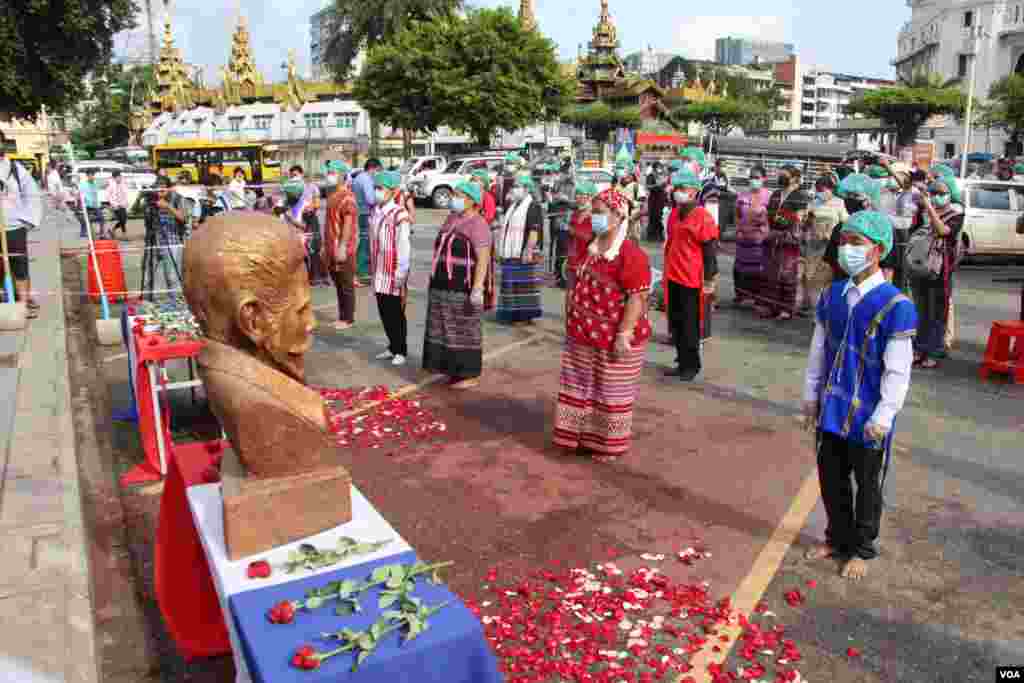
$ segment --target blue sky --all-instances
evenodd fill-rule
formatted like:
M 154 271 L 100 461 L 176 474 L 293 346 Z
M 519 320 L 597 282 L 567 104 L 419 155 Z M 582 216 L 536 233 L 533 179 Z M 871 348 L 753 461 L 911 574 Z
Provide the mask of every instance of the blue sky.
M 834 71 L 889 78 L 894 72 L 889 63 L 895 53 L 897 32 L 909 18 L 911 10 L 898 0 L 861 0 L 856 3 L 838 3 L 813 0 L 768 3 L 751 0 L 719 0 L 714 3 L 681 2 L 677 0 L 610 0 L 610 10 L 619 31 L 623 54 L 651 46 L 656 50 L 676 52 L 695 58 L 714 58 L 714 38 L 726 35 L 746 35 L 795 43 L 801 62 L 820 66 Z M 309 16 L 325 5 L 325 0 L 293 0 L 284 3 L 261 0 L 235 0 L 221 4 L 204 0 L 172 0 L 172 25 L 175 41 L 187 61 L 204 66 L 207 79 L 215 79 L 220 65 L 226 62 L 238 8 L 248 17 L 257 62 L 266 77 L 279 80 L 289 47 L 294 48 L 303 71 L 309 60 Z M 564 59 L 575 56 L 578 44 L 588 42 L 599 12 L 600 0 L 533 0 L 541 31 L 556 42 Z M 119 39 L 120 52 L 135 58 L 143 58 L 146 42 L 142 32 Z M 519 0 L 469 0 L 477 6 L 518 8 Z M 162 19 L 158 19 L 158 36 L 163 36 Z

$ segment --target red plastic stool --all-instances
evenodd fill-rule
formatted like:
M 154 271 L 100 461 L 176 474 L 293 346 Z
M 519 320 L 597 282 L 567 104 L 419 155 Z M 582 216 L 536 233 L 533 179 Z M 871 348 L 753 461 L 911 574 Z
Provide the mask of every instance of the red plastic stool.
M 1024 321 L 993 321 L 983 362 L 980 371 L 980 379 L 986 380 L 990 372 L 994 372 L 1009 375 L 1017 384 L 1024 384 Z

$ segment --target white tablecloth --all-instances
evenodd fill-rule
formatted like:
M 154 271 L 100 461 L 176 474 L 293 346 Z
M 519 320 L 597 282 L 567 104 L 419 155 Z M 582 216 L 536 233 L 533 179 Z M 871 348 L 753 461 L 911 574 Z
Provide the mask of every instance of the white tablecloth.
M 186 492 L 191 510 L 210 568 L 229 632 L 237 672 L 236 683 L 251 683 L 251 678 L 243 657 L 234 624 L 228 609 L 228 598 L 241 592 L 289 582 L 406 552 L 412 549 L 359 491 L 353 484 L 351 489 L 352 521 L 316 535 L 249 557 L 233 562 L 228 559 L 224 539 L 221 485 L 216 483 L 189 487 Z M 303 543 L 309 543 L 321 549 L 335 548 L 341 536 L 348 536 L 361 542 L 392 540 L 389 544 L 374 553 L 355 557 L 350 560 L 314 572 L 300 571 L 293 574 L 286 574 L 282 567 L 289 553 Z M 266 579 L 247 579 L 246 573 L 249 563 L 257 559 L 269 561 L 273 568 L 272 576 Z

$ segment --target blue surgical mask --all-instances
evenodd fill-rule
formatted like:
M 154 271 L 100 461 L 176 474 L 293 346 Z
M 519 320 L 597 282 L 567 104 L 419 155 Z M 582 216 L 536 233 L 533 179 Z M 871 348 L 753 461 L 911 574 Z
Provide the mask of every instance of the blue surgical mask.
M 950 195 L 933 195 L 930 200 L 932 205 L 937 208 L 944 208 L 949 204 L 950 200 Z
M 456 197 L 451 199 L 449 207 L 452 211 L 456 213 L 460 213 L 464 212 L 466 207 L 465 200 L 460 197 Z
M 591 217 L 591 224 L 594 235 L 601 235 L 607 233 L 609 229 L 609 218 L 608 214 L 593 214 Z
M 817 192 L 815 196 L 818 203 L 822 205 L 826 203 L 830 200 L 831 196 L 827 193 L 823 192 Z
M 751 189 L 755 190 L 759 190 L 763 188 L 763 180 L 758 178 L 756 179 L 750 179 L 750 185 Z
M 386 203 L 388 198 L 385 190 L 378 188 L 375 192 L 376 202 L 378 205 Z
M 870 264 L 868 260 L 868 255 L 873 247 L 858 245 L 841 245 L 838 250 L 838 259 L 840 267 L 853 278 L 865 270 Z

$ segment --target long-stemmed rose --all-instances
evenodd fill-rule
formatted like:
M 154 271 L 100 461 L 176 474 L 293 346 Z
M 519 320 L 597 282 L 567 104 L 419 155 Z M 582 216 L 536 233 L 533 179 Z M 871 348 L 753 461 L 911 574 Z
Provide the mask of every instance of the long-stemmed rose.
M 367 581 L 361 583 L 353 580 L 334 581 L 307 592 L 305 600 L 285 601 L 278 603 L 268 611 L 267 618 L 273 623 L 285 624 L 291 622 L 298 611 L 303 609 L 312 610 L 317 609 L 332 600 L 340 601 L 336 611 L 339 616 L 346 616 L 352 613 L 361 611 L 357 596 L 371 588 L 383 586 L 387 589 L 382 592 L 379 605 L 382 609 L 388 607 L 401 598 L 408 595 L 414 590 L 416 579 L 421 576 L 429 575 L 432 583 L 440 583 L 439 570 L 454 564 L 450 561 L 430 564 L 422 562 L 408 565 L 398 564 L 377 567 Z
M 401 611 L 391 610 L 384 612 L 381 618 L 365 631 L 356 631 L 345 629 L 332 633 L 325 633 L 321 636 L 328 640 L 337 640 L 344 644 L 332 650 L 318 652 L 312 646 L 306 645 L 297 649 L 292 659 L 292 665 L 298 668 L 308 670 L 317 668 L 326 660 L 348 652 L 357 652 L 356 658 L 352 668 L 353 673 L 372 654 L 385 636 L 395 631 L 405 629 L 405 642 L 410 641 L 424 631 L 428 625 L 427 619 L 451 603 L 447 601 L 432 607 L 423 606 L 418 599 L 413 598 Z

